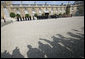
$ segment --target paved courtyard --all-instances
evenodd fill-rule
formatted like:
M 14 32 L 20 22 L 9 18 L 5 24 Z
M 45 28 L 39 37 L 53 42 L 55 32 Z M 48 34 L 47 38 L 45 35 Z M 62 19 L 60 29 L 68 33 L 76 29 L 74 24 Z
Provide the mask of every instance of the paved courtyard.
M 55 19 L 41 20 L 36 20 L 26 21 L 14 22 L 6 25 L 2 27 L 1 28 L 1 54 L 2 52 L 1 57 L 8 58 L 6 57 L 15 58 L 19 58 L 17 57 L 26 58 L 84 58 L 84 16 L 74 16 L 76 17 L 60 18 Z

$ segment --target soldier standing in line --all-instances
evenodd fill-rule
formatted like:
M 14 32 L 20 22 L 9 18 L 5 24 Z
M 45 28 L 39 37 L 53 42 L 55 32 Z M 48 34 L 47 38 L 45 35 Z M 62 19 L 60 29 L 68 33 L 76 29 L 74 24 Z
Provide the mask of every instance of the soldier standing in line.
M 6 21 L 3 16 L 4 23 L 6 23 Z

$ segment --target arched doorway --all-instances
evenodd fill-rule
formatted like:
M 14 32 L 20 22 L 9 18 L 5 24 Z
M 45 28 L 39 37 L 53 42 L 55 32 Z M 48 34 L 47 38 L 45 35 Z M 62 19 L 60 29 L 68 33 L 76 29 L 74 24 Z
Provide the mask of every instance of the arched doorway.
M 51 15 L 53 15 L 53 11 L 54 11 L 52 7 L 51 9 Z
M 9 14 L 9 12 L 7 8 L 4 8 L 4 11 L 5 17 L 10 17 Z
M 40 7 L 39 9 L 39 16 L 43 15 L 42 14 L 42 11 Z
M 20 12 L 18 9 L 16 12 L 17 15 L 17 20 L 20 21 L 21 19 L 22 18 L 18 17 L 21 13 Z
M 45 18 L 48 18 L 49 16 L 49 12 L 47 8 L 44 10 L 45 16 Z
M 16 14 L 17 12 L 17 14 L 21 14 L 19 10 L 17 10 Z
M 25 20 L 29 20 L 30 19 L 27 15 L 26 17 L 26 13 L 28 16 L 29 14 L 27 9 L 24 10 L 25 14 Z
M 29 11 L 25 10 L 25 14 L 28 14 L 28 12 Z

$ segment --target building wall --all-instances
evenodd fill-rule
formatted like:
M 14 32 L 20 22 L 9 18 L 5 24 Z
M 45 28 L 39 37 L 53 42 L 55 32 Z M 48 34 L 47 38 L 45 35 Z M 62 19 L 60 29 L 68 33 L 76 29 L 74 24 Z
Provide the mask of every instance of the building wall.
M 61 5 L 63 6 L 31 6 L 27 7 L 21 6 L 23 5 L 17 6 L 13 6 L 10 1 L 4 1 L 7 3 L 5 5 L 9 12 L 10 15 L 11 12 L 15 12 L 13 13 L 17 14 L 17 7 L 20 13 L 21 17 L 25 17 L 25 9 L 26 7 L 26 11 L 27 9 L 29 15 L 32 17 L 33 17 L 33 11 L 32 13 L 33 10 L 32 9 L 34 8 L 36 13 L 39 15 L 39 9 L 40 7 L 43 14 L 45 9 L 46 9 L 46 7 L 49 12 L 49 15 L 52 15 L 51 11 L 52 13 L 52 7 L 53 9 L 53 14 L 60 14 L 61 12 L 61 14 L 65 13 L 66 9 L 66 6 Z M 73 15 L 75 14 L 77 10 L 77 6 L 75 5 L 73 6 L 71 6 L 70 9 L 70 14 L 74 14 Z M 3 8 L 3 5 L 1 5 L 1 17 L 4 17 L 5 15 L 4 11 L 3 10 L 4 6 Z M 72 10 L 72 8 L 73 8 L 73 9 Z
M 75 15 L 75 14 L 77 11 L 77 5 L 73 6 L 71 6 L 70 10 L 70 14 Z
M 1 4 L 1 18 L 5 17 L 4 16 L 3 6 Z

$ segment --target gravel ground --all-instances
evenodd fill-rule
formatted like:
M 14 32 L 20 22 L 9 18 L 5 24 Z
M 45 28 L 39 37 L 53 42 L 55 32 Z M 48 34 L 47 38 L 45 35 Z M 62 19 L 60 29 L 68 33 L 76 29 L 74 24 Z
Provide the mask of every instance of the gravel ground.
M 17 58 L 19 57 L 24 58 L 22 57 L 26 58 L 28 57 L 31 58 L 38 58 L 36 57 L 43 58 L 83 58 L 84 56 L 84 35 L 83 37 L 84 33 L 84 16 L 76 16 L 76 17 L 60 18 L 55 19 L 39 20 L 26 21 L 14 22 L 2 27 L 1 28 L 1 50 L 2 54 L 1 54 L 2 56 L 0 57 L 8 58 L 6 57 Z

